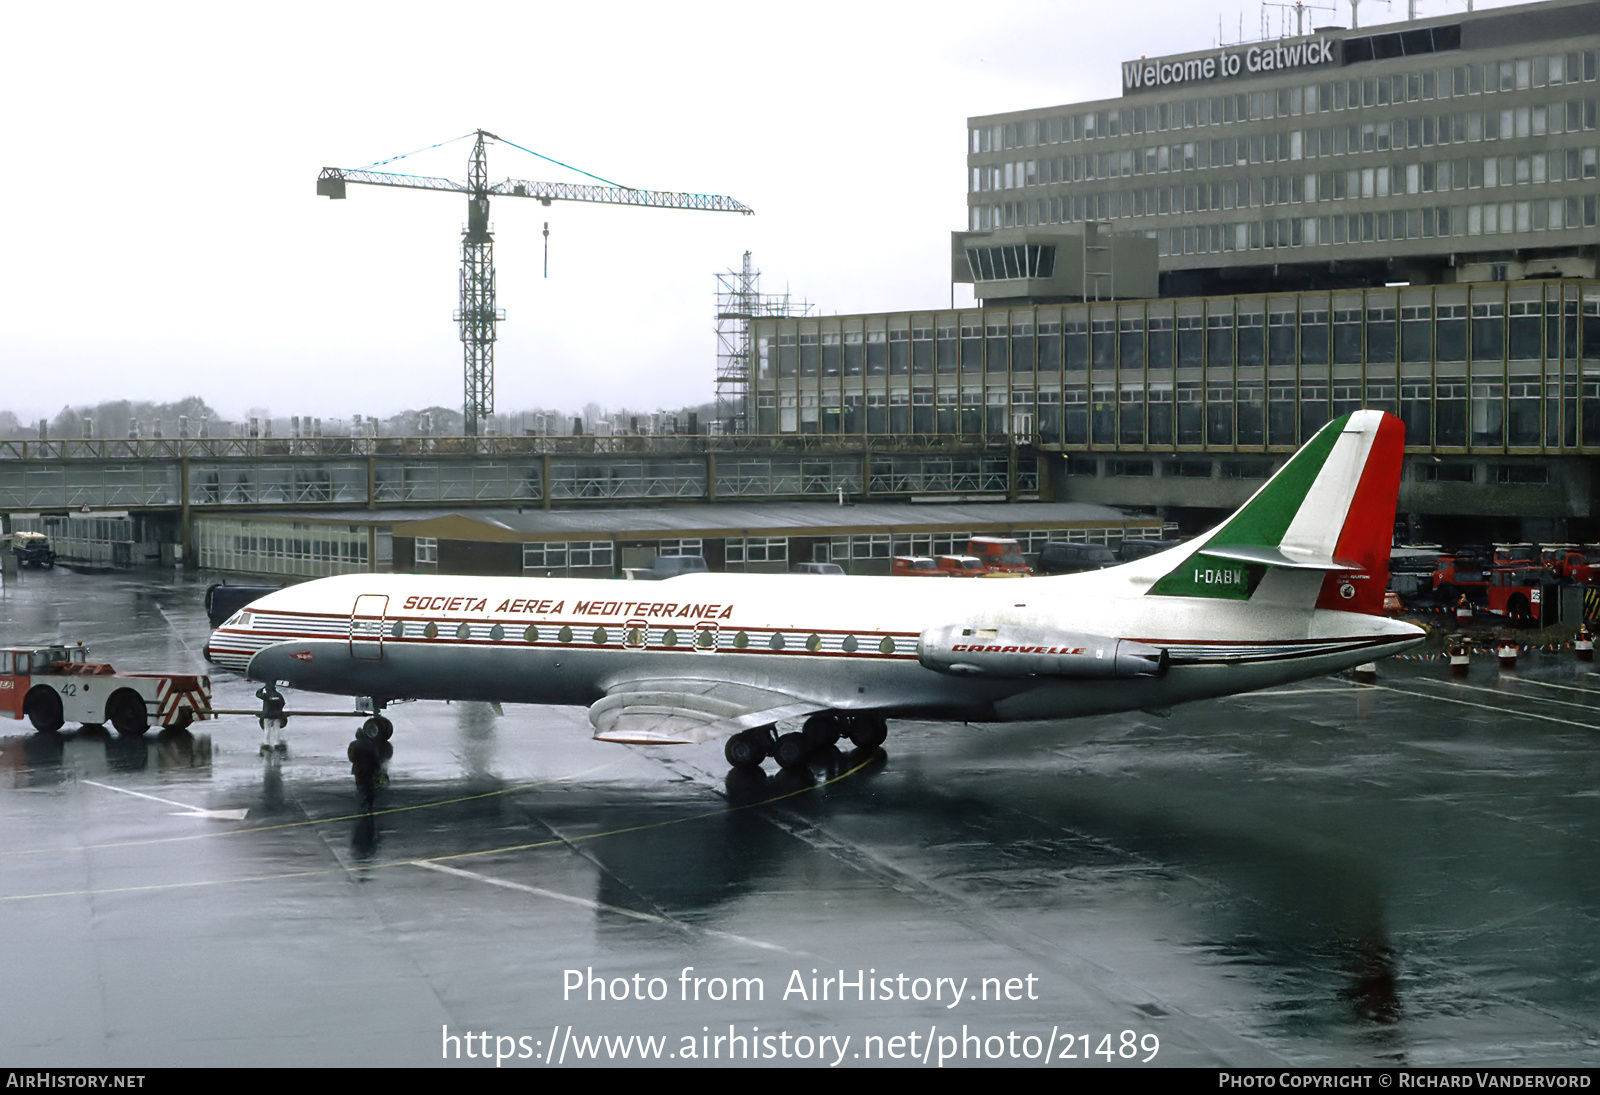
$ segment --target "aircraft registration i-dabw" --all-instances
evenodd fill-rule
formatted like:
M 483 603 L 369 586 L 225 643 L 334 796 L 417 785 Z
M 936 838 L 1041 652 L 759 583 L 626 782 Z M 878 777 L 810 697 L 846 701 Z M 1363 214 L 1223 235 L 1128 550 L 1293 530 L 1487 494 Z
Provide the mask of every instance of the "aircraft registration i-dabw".
M 1329 422 L 1235 513 L 1209 532 L 1166 551 L 1102 571 L 1021 580 L 941 583 L 937 589 L 891 577 L 814 578 L 794 575 L 689 574 L 646 585 L 613 580 L 364 574 L 317 579 L 270 594 L 228 619 L 209 639 L 213 659 L 267 685 L 372 699 L 376 713 L 363 728 L 368 735 L 393 732 L 382 711 L 393 700 L 432 699 L 588 706 L 595 739 L 628 743 L 687 743 L 726 737 L 729 764 L 750 768 L 772 755 L 785 768 L 802 766 L 811 750 L 846 737 L 863 749 L 883 743 L 888 717 L 993 722 L 1067 718 L 1172 705 L 1274 686 L 1370 662 L 1421 642 L 1420 628 L 1381 616 L 1404 442 L 1404 425 L 1392 415 L 1363 409 Z M 779 735 L 777 725 L 802 719 L 804 728 Z

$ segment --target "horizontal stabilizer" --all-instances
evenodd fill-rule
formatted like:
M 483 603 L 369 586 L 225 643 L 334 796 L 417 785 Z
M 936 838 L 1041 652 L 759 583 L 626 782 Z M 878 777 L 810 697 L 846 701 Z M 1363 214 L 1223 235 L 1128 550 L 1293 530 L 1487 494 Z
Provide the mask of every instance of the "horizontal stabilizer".
M 1300 552 L 1290 555 L 1276 548 L 1253 545 L 1237 545 L 1221 547 L 1206 547 L 1205 554 L 1209 556 L 1286 568 L 1327 571 L 1360 571 L 1365 569 L 1360 563 L 1307 552 Z

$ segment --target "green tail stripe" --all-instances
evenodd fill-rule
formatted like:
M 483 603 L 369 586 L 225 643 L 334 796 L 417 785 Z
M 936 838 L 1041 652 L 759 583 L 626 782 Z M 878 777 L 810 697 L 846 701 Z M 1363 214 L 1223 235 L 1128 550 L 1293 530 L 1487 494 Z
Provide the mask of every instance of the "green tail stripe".
M 1348 414 L 1328 423 L 1290 461 L 1265 488 L 1207 541 L 1205 547 L 1246 546 L 1278 547 L 1317 476 L 1321 471 L 1349 419 Z
M 1329 422 L 1283 467 L 1263 489 L 1207 540 L 1195 555 L 1156 582 L 1148 592 L 1155 595 L 1194 596 L 1242 600 L 1250 597 L 1266 568 L 1204 556 L 1205 548 L 1240 546 L 1278 547 L 1349 420 L 1348 414 Z

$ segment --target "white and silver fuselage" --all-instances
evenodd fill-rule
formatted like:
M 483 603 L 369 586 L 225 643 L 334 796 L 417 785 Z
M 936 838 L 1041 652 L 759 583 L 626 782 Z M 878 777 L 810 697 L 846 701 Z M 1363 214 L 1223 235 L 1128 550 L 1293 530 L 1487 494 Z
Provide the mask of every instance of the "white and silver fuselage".
M 292 587 L 258 600 L 214 632 L 208 650 L 218 664 L 295 688 L 379 699 L 471 699 L 518 703 L 593 704 L 624 681 L 736 681 L 842 711 L 872 710 L 887 716 L 1004 720 L 1058 718 L 1169 705 L 1266 687 L 1351 667 L 1411 647 L 1423 633 L 1409 624 L 1358 613 L 1307 609 L 1288 596 L 1276 607 L 1270 595 L 1247 602 L 1147 595 L 1151 582 L 1172 564 L 1160 554 L 1122 567 L 1078 575 L 1006 580 L 910 580 L 905 578 L 698 574 L 645 584 L 603 580 L 359 574 Z M 1106 642 L 1129 650 L 1164 651 L 1160 666 L 1147 671 L 1028 672 L 1029 659 L 1094 658 Z M 959 643 L 962 632 L 970 632 L 972 659 L 963 664 L 964 649 L 930 651 L 930 643 Z

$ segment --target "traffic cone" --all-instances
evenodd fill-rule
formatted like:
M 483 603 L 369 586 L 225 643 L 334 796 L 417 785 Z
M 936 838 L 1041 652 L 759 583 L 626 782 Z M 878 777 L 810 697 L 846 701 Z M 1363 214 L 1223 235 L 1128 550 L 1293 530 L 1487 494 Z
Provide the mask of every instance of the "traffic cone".
M 1500 639 L 1497 648 L 1497 657 L 1501 670 L 1516 668 L 1519 649 L 1517 643 L 1511 639 Z

